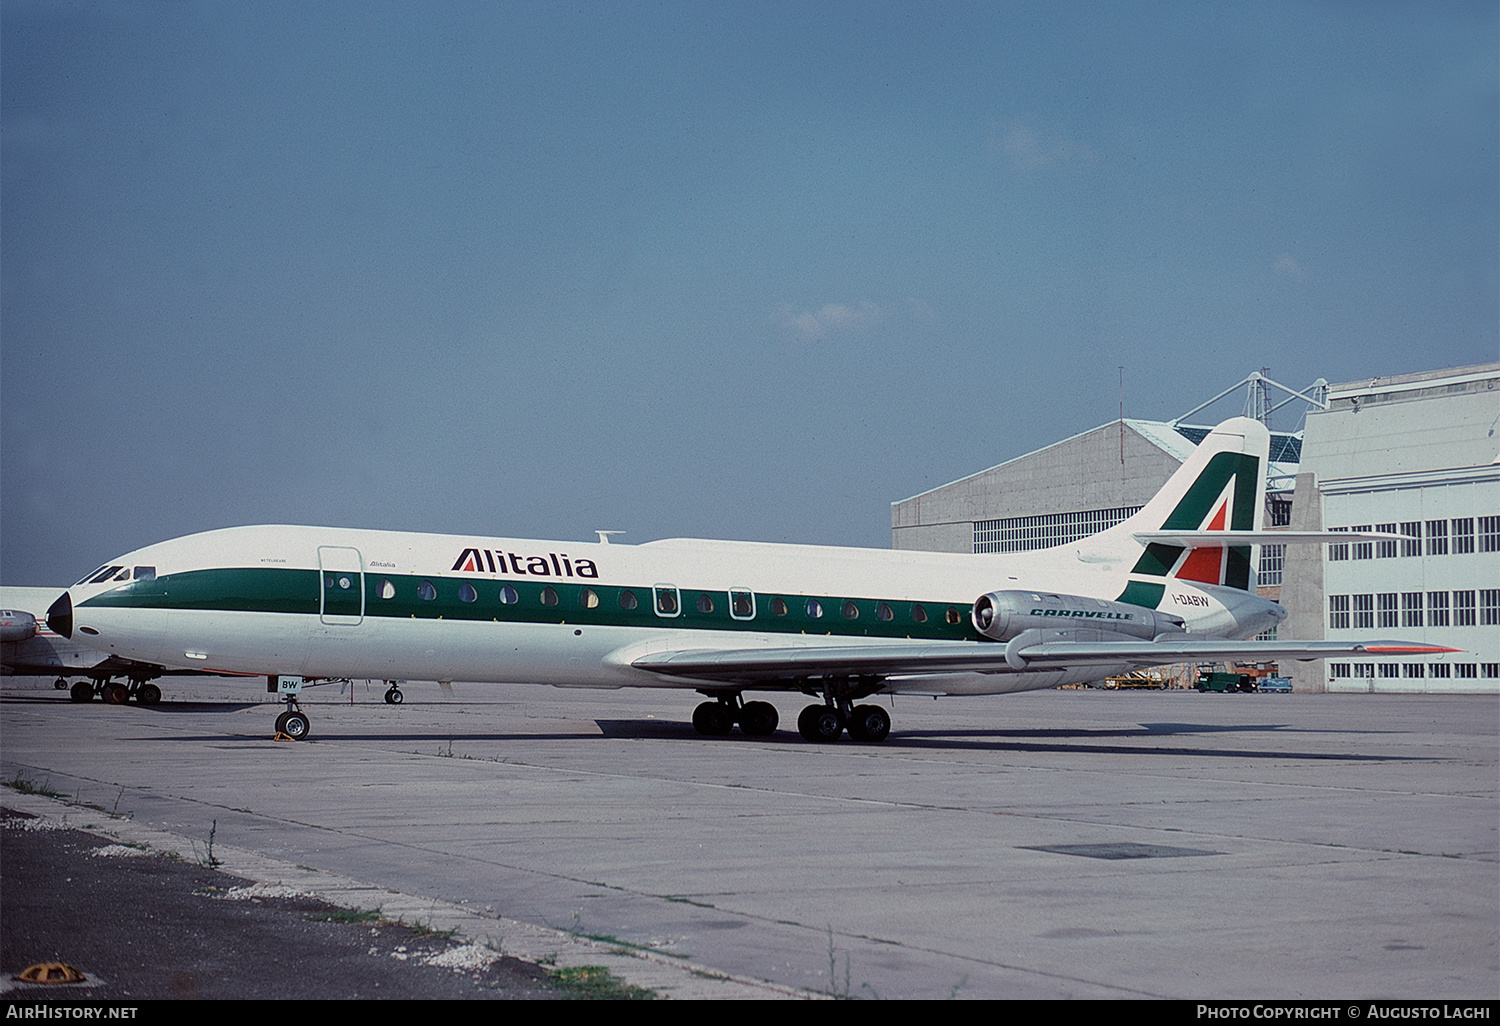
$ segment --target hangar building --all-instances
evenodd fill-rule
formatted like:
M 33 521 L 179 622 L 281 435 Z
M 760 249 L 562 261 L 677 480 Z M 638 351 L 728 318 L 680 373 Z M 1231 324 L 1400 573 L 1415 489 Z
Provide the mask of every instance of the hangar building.
M 1267 421 L 1272 412 L 1299 400 L 1307 410 L 1302 432 L 1273 432 L 1265 524 L 1269 527 L 1372 529 L 1406 534 L 1415 541 L 1378 545 L 1320 546 L 1320 558 L 1285 561 L 1284 546 L 1263 546 L 1258 556 L 1258 594 L 1283 602 L 1290 614 L 1281 633 L 1300 638 L 1398 637 L 1461 648 L 1464 652 L 1435 659 L 1297 663 L 1287 667 L 1299 690 L 1500 691 L 1500 543 L 1500 363 L 1330 385 L 1320 381 L 1300 392 L 1255 374 L 1172 422 L 1118 420 L 891 505 L 893 548 L 972 552 L 1013 552 L 1068 543 L 1123 521 L 1155 493 L 1210 428 L 1185 421 L 1242 386 L 1248 390 L 1244 413 Z M 1272 405 L 1273 388 L 1286 396 Z M 1384 555 L 1393 544 L 1401 554 Z

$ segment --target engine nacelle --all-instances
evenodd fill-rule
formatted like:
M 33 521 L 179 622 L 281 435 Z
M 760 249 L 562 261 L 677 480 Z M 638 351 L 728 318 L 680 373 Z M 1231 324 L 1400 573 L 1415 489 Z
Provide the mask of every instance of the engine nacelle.
M 1008 641 L 1028 630 L 1051 630 L 1074 627 L 1089 627 L 1144 640 L 1150 640 L 1164 633 L 1179 633 L 1185 630 L 1182 617 L 1120 602 L 1069 595 L 1020 591 L 1001 591 L 983 595 L 974 602 L 971 621 L 978 632 L 999 641 Z
M 32 613 L 18 610 L 0 610 L 0 641 L 7 643 L 26 641 L 38 634 L 38 625 Z

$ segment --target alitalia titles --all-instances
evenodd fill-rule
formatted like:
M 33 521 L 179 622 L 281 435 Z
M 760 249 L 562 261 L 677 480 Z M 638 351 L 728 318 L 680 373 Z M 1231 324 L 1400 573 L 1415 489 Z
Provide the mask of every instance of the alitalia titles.
M 571 577 L 597 579 L 599 575 L 596 564 L 590 559 L 571 560 L 566 553 L 549 553 L 545 555 L 524 555 L 498 550 L 472 548 L 464 548 L 451 569 L 455 572 L 465 572 L 545 576 L 564 578 Z

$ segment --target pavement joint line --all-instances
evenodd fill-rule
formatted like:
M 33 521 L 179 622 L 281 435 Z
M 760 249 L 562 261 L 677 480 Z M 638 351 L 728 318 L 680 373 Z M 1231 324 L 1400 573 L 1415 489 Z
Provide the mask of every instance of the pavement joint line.
M 397 891 L 216 843 L 213 849 L 216 870 L 266 886 L 282 887 L 355 912 L 379 907 L 382 918 L 440 933 L 451 933 L 455 940 L 478 944 L 527 962 L 558 967 L 603 966 L 624 983 L 652 990 L 660 997 L 687 1000 L 720 999 L 815 999 L 828 996 L 738 976 L 638 949 L 624 951 L 620 945 L 598 941 L 559 929 L 476 912 L 466 906 Z M 87 807 L 36 794 L 9 792 L 0 797 L 0 808 L 29 814 L 47 823 L 149 848 L 154 853 L 171 854 L 202 865 L 207 857 L 206 843 Z

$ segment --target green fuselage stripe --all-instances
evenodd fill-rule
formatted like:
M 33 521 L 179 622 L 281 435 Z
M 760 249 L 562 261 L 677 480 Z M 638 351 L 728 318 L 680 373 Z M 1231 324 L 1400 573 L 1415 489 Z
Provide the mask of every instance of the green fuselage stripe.
M 659 616 L 655 611 L 655 590 L 650 586 L 618 586 L 519 579 L 397 575 L 365 572 L 363 576 L 364 617 L 640 627 L 943 640 L 988 640 L 973 630 L 967 605 L 826 596 L 756 593 L 754 618 L 740 620 L 731 615 L 730 592 L 676 588 L 679 616 Z M 81 601 L 78 608 L 105 607 L 145 609 L 238 611 L 314 615 L 359 615 L 357 572 L 277 568 L 239 568 L 190 571 L 131 583 Z M 712 602 L 712 611 L 699 611 L 700 596 Z M 809 614 L 810 601 L 822 608 L 821 617 Z M 514 592 L 515 602 L 501 601 L 507 588 Z M 621 604 L 628 594 L 636 601 L 633 609 Z M 423 598 L 425 584 L 430 585 L 432 598 Z M 918 608 L 926 615 L 925 623 L 916 619 Z M 858 614 L 846 616 L 846 607 Z

